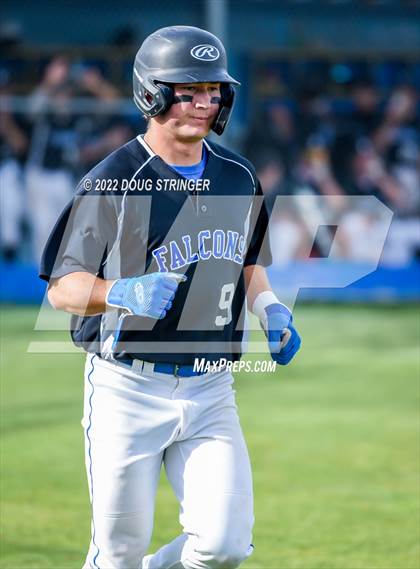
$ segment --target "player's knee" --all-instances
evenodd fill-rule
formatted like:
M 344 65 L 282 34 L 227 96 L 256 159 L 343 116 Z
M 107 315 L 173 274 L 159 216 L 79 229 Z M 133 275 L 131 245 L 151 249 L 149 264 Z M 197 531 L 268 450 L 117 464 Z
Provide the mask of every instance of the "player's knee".
M 248 541 L 246 542 L 226 538 L 226 539 L 205 544 L 203 542 L 195 551 L 198 562 L 206 564 L 204 565 L 210 569 L 235 569 L 249 556 L 251 548 Z
M 211 564 L 211 569 L 234 569 L 238 568 L 241 563 L 246 559 L 247 555 L 240 552 L 226 551 L 227 552 L 222 552 L 213 557 Z
M 211 560 L 209 566 L 212 569 L 235 569 L 248 557 L 247 553 L 244 549 L 232 548 L 226 548 L 211 554 Z

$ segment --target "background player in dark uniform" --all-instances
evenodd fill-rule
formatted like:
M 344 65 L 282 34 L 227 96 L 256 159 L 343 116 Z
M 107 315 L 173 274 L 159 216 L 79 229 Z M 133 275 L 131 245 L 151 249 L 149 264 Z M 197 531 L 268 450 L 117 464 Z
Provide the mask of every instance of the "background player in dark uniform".
M 147 133 L 121 147 L 89 172 L 81 182 L 75 199 L 61 215 L 45 249 L 40 275 L 49 281 L 49 298 L 54 307 L 73 313 L 72 339 L 87 350 L 84 426 L 86 434 L 86 463 L 93 511 L 91 543 L 85 568 L 199 569 L 236 567 L 252 553 L 253 498 L 249 459 L 239 423 L 229 369 L 222 367 L 206 374 L 195 370 L 194 358 L 234 361 L 241 358 L 245 297 L 265 329 L 273 359 L 282 365 L 289 362 L 301 345 L 289 311 L 272 293 L 264 268 L 272 261 L 266 236 L 268 216 L 253 166 L 247 160 L 205 139 L 211 129 L 222 134 L 233 106 L 235 80 L 228 74 L 224 47 L 214 35 L 196 28 L 177 26 L 159 30 L 147 38 L 137 54 L 134 70 L 134 95 L 136 104 L 149 120 Z M 145 556 L 152 532 L 155 493 L 162 463 L 180 504 L 180 519 L 184 532 L 153 555 Z

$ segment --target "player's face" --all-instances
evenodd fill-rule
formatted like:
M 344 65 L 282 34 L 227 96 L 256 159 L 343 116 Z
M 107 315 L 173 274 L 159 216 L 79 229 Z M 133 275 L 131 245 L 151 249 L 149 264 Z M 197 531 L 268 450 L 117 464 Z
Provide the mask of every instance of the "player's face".
M 212 124 L 219 110 L 220 90 L 220 83 L 194 83 L 192 84 L 176 84 L 174 87 L 175 96 L 187 96 L 192 97 L 192 100 L 173 104 L 170 109 L 162 118 L 167 128 L 169 128 L 178 139 L 186 141 L 194 141 L 199 140 L 208 135 Z

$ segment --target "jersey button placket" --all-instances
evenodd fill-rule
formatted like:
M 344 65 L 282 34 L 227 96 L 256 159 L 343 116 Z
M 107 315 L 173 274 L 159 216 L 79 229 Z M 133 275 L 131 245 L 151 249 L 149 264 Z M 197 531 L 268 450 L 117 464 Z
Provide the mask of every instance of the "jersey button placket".
M 211 212 L 212 210 L 210 202 L 204 198 L 199 198 L 198 201 L 198 205 L 197 209 L 199 218 L 200 217 L 209 217 L 211 216 Z

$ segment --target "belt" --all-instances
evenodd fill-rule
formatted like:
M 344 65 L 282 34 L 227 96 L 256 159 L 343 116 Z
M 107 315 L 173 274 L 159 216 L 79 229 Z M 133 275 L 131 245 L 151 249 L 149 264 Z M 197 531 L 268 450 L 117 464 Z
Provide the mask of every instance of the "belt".
M 155 363 L 129 358 L 120 358 L 115 362 L 122 363 L 136 369 L 135 370 L 140 373 L 144 371 L 167 374 L 179 377 L 190 377 L 203 375 L 207 372 L 201 371 L 195 371 L 193 365 L 182 365 L 167 363 Z

